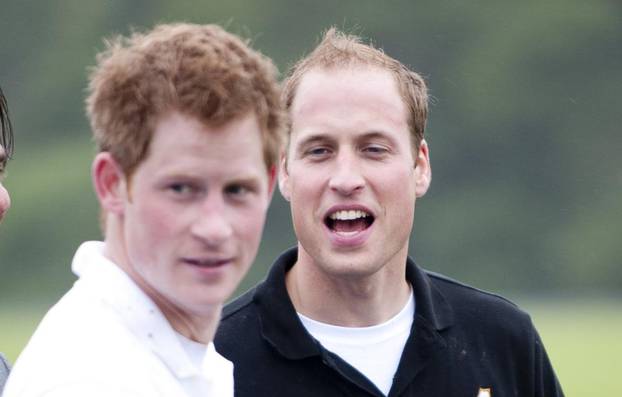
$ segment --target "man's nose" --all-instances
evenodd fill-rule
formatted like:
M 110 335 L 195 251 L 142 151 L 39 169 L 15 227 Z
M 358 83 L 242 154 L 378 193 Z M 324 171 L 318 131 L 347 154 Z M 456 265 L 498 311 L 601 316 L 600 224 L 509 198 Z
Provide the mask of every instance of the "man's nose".
M 226 205 L 222 197 L 208 197 L 202 205 L 200 212 L 192 227 L 192 232 L 194 236 L 210 247 L 217 247 L 225 243 L 233 234 L 233 228 L 229 217 L 228 217 Z
M 350 153 L 345 153 L 338 156 L 335 162 L 335 167 L 331 172 L 329 183 L 329 188 L 343 195 L 351 195 L 363 189 L 365 185 L 365 179 L 362 172 L 360 164 L 355 155 Z

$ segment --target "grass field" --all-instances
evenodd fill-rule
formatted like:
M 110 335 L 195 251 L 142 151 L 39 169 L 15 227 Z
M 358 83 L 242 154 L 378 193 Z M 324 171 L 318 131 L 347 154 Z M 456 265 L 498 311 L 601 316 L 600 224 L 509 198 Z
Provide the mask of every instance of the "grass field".
M 599 300 L 545 303 L 541 301 L 518 300 L 522 306 L 530 312 L 539 331 L 567 396 L 591 396 L 595 395 L 611 397 L 622 396 L 622 300 Z M 45 310 L 28 307 L 18 309 L 14 308 L 0 307 L 0 349 L 10 361 L 14 362 Z
M 600 396 L 615 397 L 622 396 L 622 300 L 593 300 L 573 302 L 573 304 L 560 302 L 544 304 L 535 302 L 522 304 L 530 313 L 540 333 L 556 372 L 567 396 Z

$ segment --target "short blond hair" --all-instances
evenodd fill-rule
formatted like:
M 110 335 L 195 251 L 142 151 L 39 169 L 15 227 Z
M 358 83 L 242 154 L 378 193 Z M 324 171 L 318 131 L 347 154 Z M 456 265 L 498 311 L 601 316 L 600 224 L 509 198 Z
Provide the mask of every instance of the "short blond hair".
M 280 100 L 280 89 L 277 79 L 278 72 L 271 60 L 249 47 L 247 42 L 215 25 L 201 25 L 179 23 L 160 25 L 146 33 L 134 33 L 128 38 L 120 36 L 106 41 L 106 49 L 97 56 L 97 63 L 90 75 L 86 108 L 98 150 L 110 152 L 128 178 L 146 157 L 157 119 L 173 109 L 196 118 L 207 124 L 220 125 L 254 110 L 261 129 L 265 164 L 269 168 L 276 164 L 283 138 L 284 114 Z
M 427 89 L 424 79 L 418 74 L 371 44 L 364 44 L 360 37 L 342 32 L 333 27 L 326 31 L 319 45 L 308 55 L 297 62 L 291 69 L 285 81 L 282 96 L 285 108 L 289 111 L 295 98 L 298 86 L 305 74 L 314 69 L 331 69 L 343 67 L 369 66 L 388 71 L 395 79 L 401 96 L 406 106 L 408 113 L 408 123 L 411 133 L 413 148 L 416 152 L 424 135 L 428 109 L 428 98 Z M 291 134 L 291 122 L 287 133 Z

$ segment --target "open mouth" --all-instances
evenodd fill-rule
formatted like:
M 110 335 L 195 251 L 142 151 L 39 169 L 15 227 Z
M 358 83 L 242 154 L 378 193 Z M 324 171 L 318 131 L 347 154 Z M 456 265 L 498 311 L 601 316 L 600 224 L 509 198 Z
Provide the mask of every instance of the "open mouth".
M 329 214 L 325 219 L 325 224 L 331 231 L 342 234 L 354 234 L 365 230 L 373 224 L 374 220 L 374 216 L 363 210 L 339 210 Z

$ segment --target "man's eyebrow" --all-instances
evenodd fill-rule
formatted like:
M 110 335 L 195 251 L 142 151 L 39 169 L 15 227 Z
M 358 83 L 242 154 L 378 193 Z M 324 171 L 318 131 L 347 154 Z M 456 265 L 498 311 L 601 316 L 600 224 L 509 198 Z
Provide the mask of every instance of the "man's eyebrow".
M 298 148 L 302 148 L 310 145 L 315 143 L 324 142 L 333 142 L 336 140 L 335 139 L 327 134 L 319 133 L 315 134 L 313 134 L 306 137 L 300 141 L 298 143 L 296 147 Z
M 250 172 L 249 172 L 242 175 L 235 177 L 231 178 L 231 180 L 226 184 L 234 184 L 253 185 L 258 184 L 261 178 L 261 175 L 257 173 L 257 174 Z
M 392 137 L 388 134 L 382 131 L 372 130 L 361 135 L 361 136 L 358 138 L 363 140 L 370 139 L 382 139 L 392 141 Z

